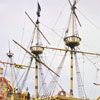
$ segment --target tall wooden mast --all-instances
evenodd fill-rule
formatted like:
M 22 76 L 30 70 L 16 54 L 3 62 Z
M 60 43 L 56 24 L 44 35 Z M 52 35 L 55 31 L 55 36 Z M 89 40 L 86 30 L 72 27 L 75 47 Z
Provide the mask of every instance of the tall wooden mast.
M 14 84 L 13 75 L 12 64 L 11 64 L 10 64 L 11 75 L 12 87 L 12 91 L 11 100 L 14 100 Z M 8 58 L 9 56 L 10 62 L 10 63 L 12 63 L 12 58 L 14 54 L 10 52 L 10 49 L 9 52 L 7 54 Z
M 39 20 L 41 8 L 38 2 L 37 4 L 37 19 L 36 24 L 37 28 L 36 26 L 37 32 L 37 39 L 36 46 L 31 46 L 30 51 L 31 49 L 31 52 L 35 55 L 37 59 L 39 59 L 39 55 L 43 53 L 43 48 L 38 47 L 40 46 L 39 41 L 39 30 L 38 32 L 39 26 L 39 22 L 40 24 Z M 35 66 L 35 100 L 39 99 L 38 98 L 38 63 L 36 59 Z
M 71 36 L 67 36 L 64 38 L 65 44 L 66 46 L 70 47 L 71 51 L 70 50 L 71 60 L 70 73 L 70 97 L 73 97 L 73 56 L 74 52 L 73 52 L 75 49 L 75 47 L 79 46 L 81 39 L 80 37 L 76 36 L 74 31 L 75 27 L 74 24 L 75 26 L 75 21 L 74 23 L 76 15 L 75 14 L 75 8 L 76 8 L 74 4 L 73 4 L 71 9 L 72 11 L 72 32 Z

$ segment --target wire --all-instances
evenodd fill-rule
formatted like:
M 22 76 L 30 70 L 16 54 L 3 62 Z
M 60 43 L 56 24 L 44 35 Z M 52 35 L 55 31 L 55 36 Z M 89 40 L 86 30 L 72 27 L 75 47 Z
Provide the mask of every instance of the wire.
M 26 15 L 25 17 L 23 26 L 21 38 L 21 42 L 20 42 L 22 45 L 24 35 L 24 31 L 25 27 Z M 21 52 L 21 47 L 20 50 L 18 58 L 18 62 L 19 61 Z
M 58 16 L 58 17 L 54 25 L 53 26 L 54 29 L 57 24 L 61 16 L 63 11 L 66 4 L 64 4 L 64 5 Z
M 3 64 L 6 68 L 4 73 L 4 77 L 5 77 L 7 70 L 7 65 Z
M 5 77 L 7 70 L 7 65 L 3 64 L 6 68 L 4 73 L 4 77 Z M 8 63 L 8 60 L 7 61 Z
M 56 54 L 56 50 L 54 54 L 53 58 L 51 62 L 53 62 Z M 61 41 L 59 42 L 57 47 L 59 47 Z M 47 74 L 45 75 L 45 80 L 47 76 Z M 50 67 L 52 65 L 52 63 L 50 63 Z M 45 91 L 45 93 L 44 94 L 47 93 L 48 91 Z M 60 38 L 60 41 L 62 38 Z M 46 27 L 48 28 L 45 24 Z M 51 88 L 52 90 L 53 88 Z M 47 73 L 49 73 L 47 72 Z M 49 92 L 51 92 L 49 91 Z M 49 29 L 50 29 L 50 28 Z M 50 88 L 50 87 L 49 88 Z M 51 93 L 50 94 L 51 94 Z
M 46 25 L 42 23 L 41 23 L 44 27 L 45 25 L 45 27 L 53 32 L 58 36 L 63 39 L 63 37 L 58 34 L 54 29 L 49 27 Z
M 21 91 L 23 89 L 28 76 L 28 73 L 29 75 L 31 64 L 32 66 L 33 57 L 31 57 L 31 59 L 29 63 L 29 66 L 26 73 L 21 85 Z
M 59 77 L 56 76 L 51 74 L 53 76 L 51 81 L 50 82 L 48 86 L 49 87 L 49 91 L 48 96 L 52 96 L 54 93 L 55 89 L 58 82 Z M 64 62 L 66 57 L 66 51 L 57 69 L 56 73 L 57 73 L 59 76 L 63 67 Z M 62 87 L 58 84 L 60 87 L 61 89 Z
M 32 46 L 34 38 L 36 27 L 35 27 L 33 31 L 33 34 L 31 42 L 31 46 Z
M 85 98 L 86 99 L 87 98 L 84 88 L 83 82 L 81 76 L 80 69 L 79 68 L 78 61 L 76 53 L 75 54 L 75 60 L 76 68 L 77 80 L 78 87 L 79 97 L 81 98 Z
M 69 31 L 69 29 L 71 18 L 71 14 L 70 12 L 69 21 L 68 19 L 67 29 L 65 33 L 65 37 L 66 37 Z
M 87 17 L 78 9 L 79 13 L 90 23 L 96 28 L 100 31 L 100 27 L 99 27 L 95 24 Z
M 84 54 L 82 54 L 83 56 L 83 86 L 84 84 L 84 65 L 85 61 L 84 58 Z
M 44 76 L 42 67 L 40 63 L 38 64 L 39 66 L 40 71 L 39 69 L 40 73 L 39 76 L 40 74 L 40 78 L 38 79 L 40 79 L 39 83 L 41 83 L 40 89 L 39 92 L 39 96 L 40 94 L 42 95 L 41 98 L 47 94 L 44 95 L 44 92 L 48 90 L 47 87 Z M 40 60 L 40 57 L 39 58 Z M 42 93 L 43 94 L 41 94 L 41 93 Z
M 17 82 L 15 87 L 19 87 L 18 86 L 22 79 L 25 74 L 25 70 L 24 72 L 20 78 L 18 82 Z
M 87 60 L 93 64 L 96 69 L 100 70 L 96 65 L 96 63 L 95 63 L 91 60 L 84 54 L 84 55 L 87 59 Z M 81 51 L 79 47 L 78 49 Z M 97 57 L 98 57 L 98 56 L 97 55 Z

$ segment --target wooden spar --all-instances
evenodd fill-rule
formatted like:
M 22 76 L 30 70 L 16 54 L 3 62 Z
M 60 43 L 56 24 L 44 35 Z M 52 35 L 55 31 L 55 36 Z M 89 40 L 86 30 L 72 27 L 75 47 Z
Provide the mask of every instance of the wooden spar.
M 96 83 L 93 84 L 96 85 L 100 86 L 100 84 Z
M 84 54 L 93 55 L 100 56 L 100 54 L 98 53 L 87 52 L 79 51 L 71 50 L 67 49 L 63 49 L 50 47 L 44 47 L 40 46 L 38 47 L 49 49 L 62 51 L 69 52 L 79 53 Z
M 73 14 L 74 14 L 81 28 L 81 26 L 82 26 L 77 15 L 76 14 L 75 10 L 71 9 L 73 10 Z M 74 6 L 75 8 L 76 9 L 75 5 L 73 6 L 70 1 L 71 0 L 68 0 L 69 3 L 72 9 Z
M 56 73 L 44 63 L 40 60 L 34 55 L 22 46 L 14 40 L 13 41 L 24 50 L 30 55 L 34 58 L 37 60 L 35 61 L 37 61 L 43 65 L 49 70 L 59 77 L 61 77 Z
M 38 27 L 28 14 L 25 10 L 25 13 L 28 17 L 38 30 L 44 38 L 48 43 L 49 45 L 50 43 L 46 38 Z
M 16 66 L 20 66 L 28 68 L 29 66 L 17 64 L 16 63 L 12 63 L 1 61 L 0 62 L 0 63 L 5 64 L 13 65 Z M 32 67 L 30 68 L 34 68 L 36 67 Z

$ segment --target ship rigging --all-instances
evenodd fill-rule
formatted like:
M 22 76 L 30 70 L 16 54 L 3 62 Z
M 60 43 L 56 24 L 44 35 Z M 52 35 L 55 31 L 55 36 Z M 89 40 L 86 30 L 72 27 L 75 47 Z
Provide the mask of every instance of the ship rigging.
M 12 62 L 13 53 L 11 53 L 10 49 L 7 55 L 11 61 L 9 62 L 0 61 L 3 65 L 10 65 L 11 75 L 12 76 L 11 79 L 12 87 L 10 97 L 11 95 L 11 100 L 15 100 L 18 96 L 18 99 L 17 100 L 29 100 L 33 99 L 38 100 L 81 100 L 90 100 L 87 95 L 85 89 L 86 89 L 84 86 L 84 81 L 82 77 L 78 60 L 78 54 L 82 54 L 82 56 L 87 55 L 99 57 L 100 55 L 99 53 L 95 53 L 91 52 L 81 51 L 79 48 L 80 45 L 82 40 L 78 31 L 77 24 L 80 26 L 82 26 L 78 17 L 76 13 L 76 7 L 77 1 L 75 0 L 74 1 L 72 4 L 70 0 L 68 0 L 69 4 L 71 8 L 71 11 L 68 23 L 67 29 L 64 30 L 63 43 L 65 48 L 64 49 L 59 47 L 45 46 L 42 44 L 41 37 L 43 38 L 46 43 L 50 45 L 51 44 L 50 42 L 41 30 L 40 25 L 41 6 L 40 5 L 38 1 L 37 4 L 37 10 L 36 15 L 37 13 L 37 19 L 35 23 L 27 12 L 25 12 L 25 13 L 28 18 L 32 23 L 33 26 L 34 24 L 34 30 L 30 44 L 30 45 L 27 50 L 23 45 L 22 45 L 14 39 L 13 42 L 18 46 L 25 52 L 25 57 L 26 55 L 29 57 L 28 60 L 29 65 L 17 64 Z M 62 53 L 61 54 L 61 56 L 55 60 L 53 58 L 53 60 L 55 63 L 47 65 L 49 64 L 43 59 L 45 50 L 51 50 L 54 52 L 54 51 Z M 14 83 L 12 67 L 13 66 L 22 70 L 26 70 L 26 73 L 23 73 L 21 77 L 19 78 L 19 82 L 17 82 L 17 89 L 21 90 L 19 91 L 15 91 L 16 88 Z M 68 81 L 65 83 L 63 82 L 65 85 L 66 83 L 65 87 L 62 86 L 61 81 L 59 81 L 61 77 L 61 74 L 64 66 L 66 66 L 65 63 L 66 61 L 68 64 L 67 66 L 70 71 L 69 75 L 65 74 L 64 73 L 66 73 L 69 71 L 64 71 L 63 75 L 69 77 Z M 23 90 L 25 86 L 26 81 L 32 79 L 33 79 L 33 75 L 34 77 L 34 84 L 31 86 L 33 89 L 33 85 L 34 85 L 34 95 L 31 99 L 30 97 L 30 93 L 28 92 L 28 88 L 31 82 L 30 82 L 26 84 L 27 86 L 26 92 L 23 92 Z M 89 61 L 93 64 L 97 72 L 99 72 L 100 69 L 96 65 L 93 60 L 92 61 L 86 56 Z M 94 81 L 92 84 L 99 86 L 98 80 Z M 29 78 L 29 76 L 28 76 L 32 69 L 34 70 L 34 74 L 32 72 L 30 79 Z M 75 92 L 78 91 L 78 97 L 75 97 Z M 52 68 L 51 67 L 51 66 L 55 67 L 56 66 L 58 66 L 56 70 Z M 51 53 L 50 51 L 48 56 L 45 57 L 51 57 Z M 54 53 L 53 56 L 57 55 L 57 58 L 59 54 Z M 33 41 L 35 35 L 36 42 Z M 87 65 L 84 62 L 86 61 L 83 61 L 83 65 Z M 100 95 L 99 97 L 95 100 L 99 100 L 100 99 Z M 55 37 L 52 37 L 54 41 L 55 41 Z M 74 72 L 76 69 L 76 73 L 75 75 Z M 50 73 L 52 77 L 50 79 Z M 50 84 L 45 84 L 48 82 Z M 68 86 L 70 88 L 65 88 Z M 58 92 L 58 87 L 60 88 Z M 46 72 L 46 74 L 42 73 L 45 72 Z M 75 80 L 77 80 L 76 84 L 75 81 Z M 58 64 L 56 65 L 56 63 L 60 63 Z M 22 80 L 23 75 L 24 77 Z M 53 31 L 56 33 L 54 30 Z M 68 60 L 65 59 L 67 58 Z M 70 62 L 67 61 L 69 60 Z M 47 69 L 47 73 L 46 71 Z M 47 81 L 46 80 L 47 77 Z M 77 83 L 77 87 L 76 85 Z

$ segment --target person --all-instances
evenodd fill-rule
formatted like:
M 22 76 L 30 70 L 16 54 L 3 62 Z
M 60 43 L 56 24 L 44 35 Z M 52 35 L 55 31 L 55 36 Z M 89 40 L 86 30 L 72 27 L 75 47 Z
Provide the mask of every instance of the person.
M 30 100 L 30 93 L 28 92 L 27 96 L 27 100 Z

